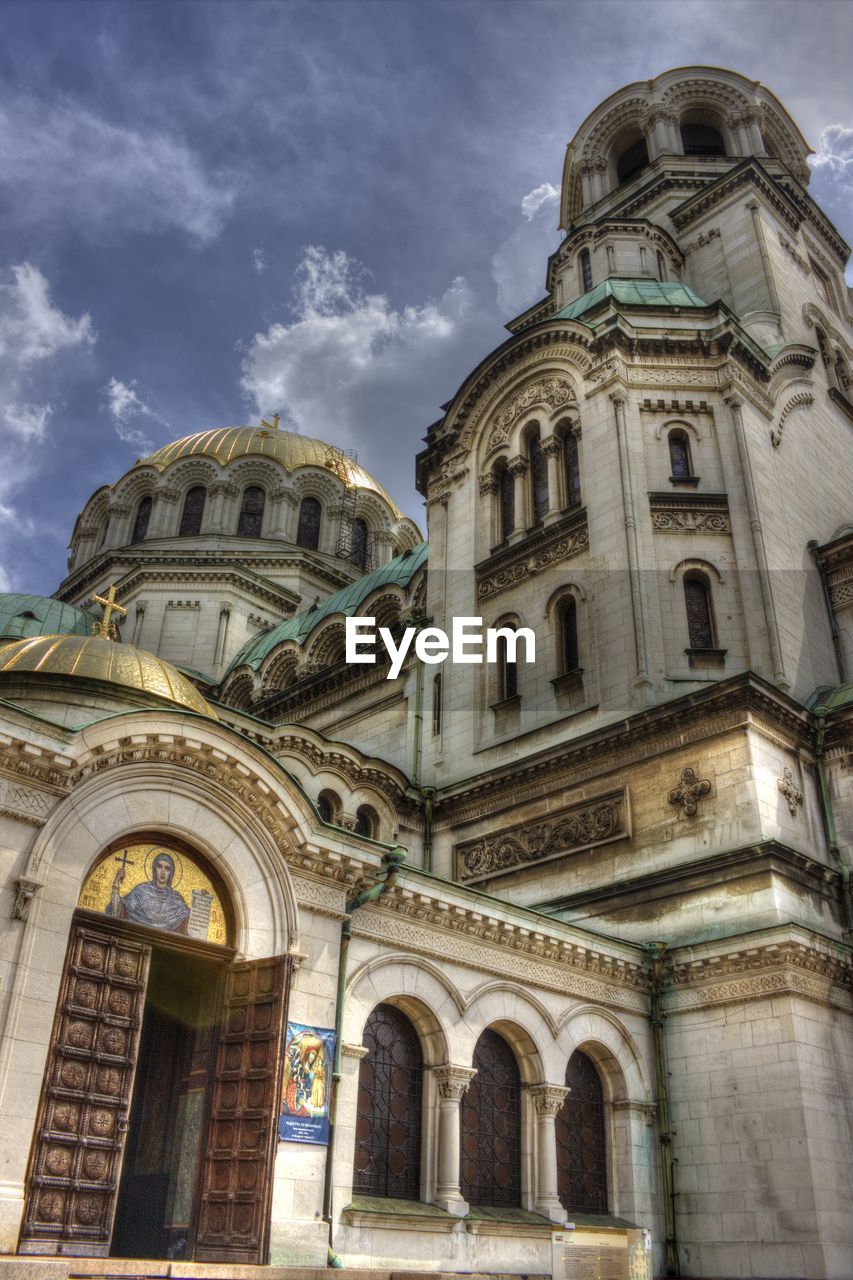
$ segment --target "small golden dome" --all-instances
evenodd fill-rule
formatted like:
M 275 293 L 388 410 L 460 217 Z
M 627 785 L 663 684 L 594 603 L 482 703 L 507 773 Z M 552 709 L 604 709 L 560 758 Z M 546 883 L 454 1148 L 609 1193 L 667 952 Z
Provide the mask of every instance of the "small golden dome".
M 169 663 L 148 652 L 98 636 L 84 637 L 69 634 L 41 636 L 13 641 L 0 646 L 0 674 L 43 672 L 52 675 L 72 676 L 103 681 L 134 689 L 217 720 L 216 713 L 189 680 Z
M 401 513 L 383 486 L 362 467 L 336 447 L 314 438 L 270 427 L 228 427 L 192 434 L 163 447 L 137 462 L 136 466 L 154 466 L 161 472 L 178 459 L 201 456 L 215 458 L 222 466 L 244 456 L 262 456 L 275 458 L 289 473 L 306 466 L 322 468 L 337 476 L 347 487 L 371 491 L 382 497 L 391 507 L 397 519 Z

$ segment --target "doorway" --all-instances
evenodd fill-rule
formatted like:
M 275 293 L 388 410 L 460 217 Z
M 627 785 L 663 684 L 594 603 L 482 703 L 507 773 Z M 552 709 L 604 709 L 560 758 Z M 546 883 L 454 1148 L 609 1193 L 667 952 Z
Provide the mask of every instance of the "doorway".
M 211 1071 L 221 997 L 222 966 L 202 956 L 185 954 L 165 947 L 153 947 L 151 959 L 131 1112 L 110 1251 L 111 1256 L 130 1258 L 186 1259 L 193 1255 L 197 1189 L 206 1117 L 209 1107 Z

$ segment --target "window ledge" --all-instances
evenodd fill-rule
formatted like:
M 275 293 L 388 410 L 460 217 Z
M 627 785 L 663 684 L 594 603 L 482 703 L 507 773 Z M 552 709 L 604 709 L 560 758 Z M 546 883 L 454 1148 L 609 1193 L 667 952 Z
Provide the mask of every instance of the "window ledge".
M 425 1202 L 379 1197 L 357 1196 L 342 1212 L 343 1221 L 352 1226 L 376 1229 L 412 1230 L 436 1233 L 451 1232 L 461 1219 L 436 1206 Z
M 690 668 L 703 667 L 724 667 L 727 650 L 713 647 L 689 647 L 684 651 L 687 655 Z
M 673 486 L 680 487 L 686 487 L 695 488 L 699 485 L 701 477 L 697 475 L 683 476 L 676 477 L 671 475 L 670 482 Z
M 580 690 L 583 684 L 583 679 L 584 669 L 579 667 L 563 673 L 559 676 L 552 679 L 550 682 L 556 693 L 573 692 Z
M 510 709 L 520 707 L 521 703 L 521 696 L 517 694 L 490 705 L 490 710 L 496 713 L 501 713 Z
M 479 1206 L 471 1209 L 463 1221 L 467 1232 L 473 1235 L 485 1235 L 521 1238 L 527 1237 L 532 1238 L 550 1237 L 552 1231 L 561 1229 L 560 1225 L 534 1212 L 518 1208 L 496 1208 Z

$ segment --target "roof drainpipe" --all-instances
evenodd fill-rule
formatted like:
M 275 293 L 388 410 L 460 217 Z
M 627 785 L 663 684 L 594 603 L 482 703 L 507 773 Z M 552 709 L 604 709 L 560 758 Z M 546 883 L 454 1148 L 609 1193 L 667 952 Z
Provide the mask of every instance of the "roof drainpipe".
M 842 902 L 842 916 L 844 933 L 848 935 L 853 931 L 853 902 L 851 902 L 851 868 L 844 860 L 838 845 L 835 823 L 825 766 L 826 707 L 818 706 L 814 710 L 817 720 L 817 727 L 815 747 L 815 760 L 818 782 L 822 819 L 830 855 L 834 860 L 840 876 L 840 886 Z
M 824 558 L 819 555 L 819 545 L 816 540 L 808 541 L 807 548 L 819 573 L 823 597 L 830 625 L 834 650 L 840 683 L 846 683 L 847 679 L 836 616 L 826 575 L 826 563 Z
M 656 1083 L 658 1135 L 660 1148 L 665 1234 L 665 1274 L 677 1278 L 680 1274 L 675 1215 L 674 1162 L 672 1155 L 672 1141 L 673 1131 L 670 1124 L 668 1084 L 669 1077 L 664 1036 L 664 1015 L 661 1003 L 661 993 L 666 945 L 663 941 L 645 945 L 650 952 L 651 1000 L 651 1022 Z
M 347 975 L 348 954 L 351 937 L 352 915 L 359 907 L 377 900 L 395 885 L 398 871 L 406 857 L 406 851 L 399 845 L 384 855 L 382 877 L 372 886 L 348 901 L 345 906 L 346 918 L 342 921 L 336 995 L 335 1044 L 329 1117 L 329 1137 L 325 1161 L 322 1216 L 328 1227 L 327 1266 L 334 1269 L 344 1269 L 344 1264 L 332 1247 L 334 1225 L 332 1214 L 332 1194 L 338 1093 L 341 1076 L 341 1042 Z

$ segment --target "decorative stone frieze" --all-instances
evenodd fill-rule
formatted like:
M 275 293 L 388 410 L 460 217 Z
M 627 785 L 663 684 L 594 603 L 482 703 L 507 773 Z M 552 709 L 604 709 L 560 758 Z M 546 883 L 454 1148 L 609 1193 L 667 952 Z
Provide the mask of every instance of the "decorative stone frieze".
M 682 809 L 686 816 L 693 816 L 697 813 L 698 802 L 709 794 L 711 790 L 711 784 L 709 780 L 698 779 L 694 769 L 688 767 L 682 770 L 679 785 L 668 792 L 668 803 Z
M 487 457 L 506 443 L 515 424 L 527 411 L 540 404 L 545 406 L 552 411 L 577 400 L 572 384 L 567 379 L 556 376 L 535 380 L 517 393 L 497 417 L 489 432 L 486 449 Z
M 802 791 L 796 786 L 791 769 L 786 766 L 783 770 L 783 776 L 777 780 L 777 788 L 786 799 L 791 816 L 795 816 L 804 799 Z
M 667 987 L 663 996 L 664 1010 L 672 1014 L 724 1004 L 766 998 L 784 994 L 797 995 L 813 1001 L 853 1012 L 853 963 L 848 952 L 836 952 L 792 938 L 785 938 L 720 955 L 675 962 L 667 971 Z
M 800 392 L 793 396 L 785 405 L 781 413 L 777 427 L 769 432 L 771 441 L 774 448 L 778 448 L 781 442 L 786 420 L 790 413 L 797 407 L 811 406 L 814 402 L 814 396 L 806 392 Z
M 478 601 L 484 601 L 560 563 L 570 559 L 588 549 L 589 543 L 586 510 L 581 510 L 566 517 L 509 548 L 501 551 L 475 566 Z
M 679 496 L 653 493 L 650 497 L 650 505 L 652 525 L 655 532 L 670 533 L 713 534 L 732 532 L 726 495 Z
M 558 813 L 546 820 L 485 836 L 456 846 L 457 878 L 462 882 L 470 882 L 505 872 L 532 862 L 539 862 L 582 849 L 624 838 L 629 835 L 627 793 L 623 790 Z

